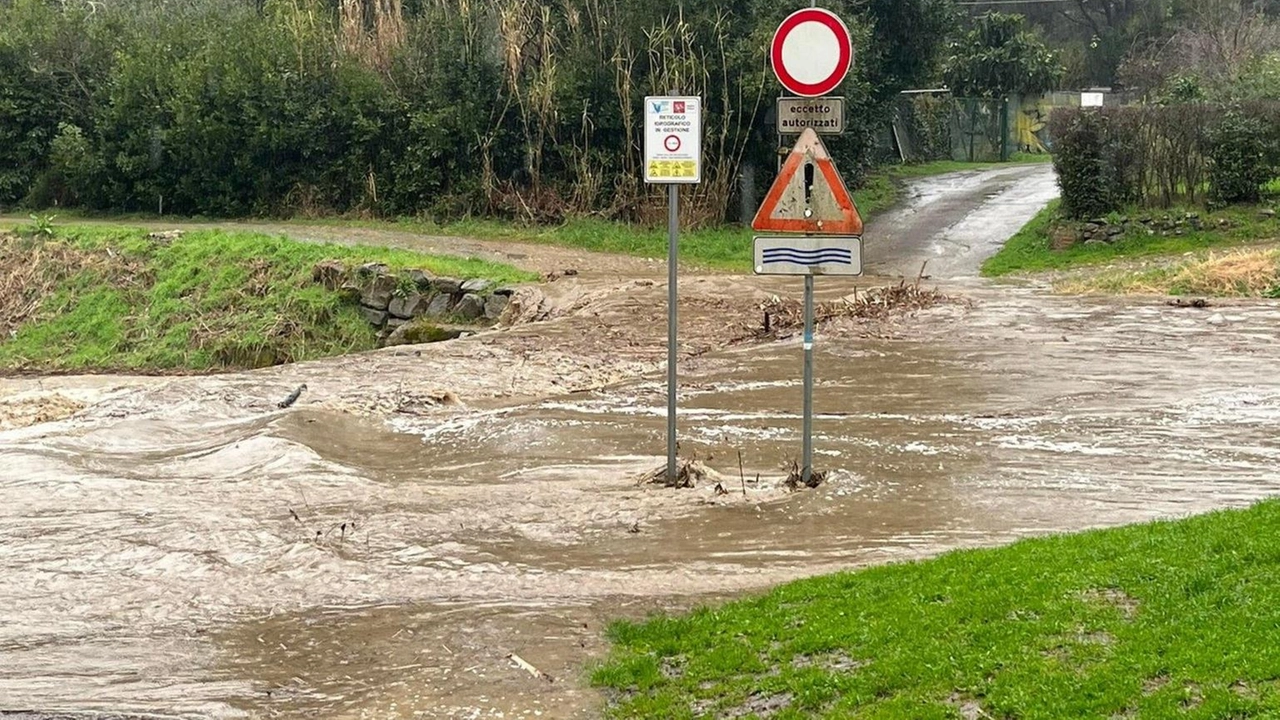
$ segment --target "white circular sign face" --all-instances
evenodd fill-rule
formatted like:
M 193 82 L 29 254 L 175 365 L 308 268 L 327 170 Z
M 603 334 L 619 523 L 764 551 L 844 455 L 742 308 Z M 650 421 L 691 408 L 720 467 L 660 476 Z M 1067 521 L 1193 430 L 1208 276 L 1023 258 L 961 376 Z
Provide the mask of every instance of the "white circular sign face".
M 832 27 L 824 23 L 815 21 L 807 21 L 797 25 L 786 35 L 782 45 L 782 59 L 789 74 L 796 80 L 807 85 L 816 85 L 831 77 L 836 71 L 840 61 L 841 51 L 840 41 Z
M 801 97 L 818 97 L 832 92 L 838 88 L 850 71 L 853 60 L 852 43 L 848 28 L 840 18 L 828 10 L 817 8 L 809 8 L 795 12 L 785 19 L 776 32 L 771 47 L 771 64 L 776 75 L 784 88 Z

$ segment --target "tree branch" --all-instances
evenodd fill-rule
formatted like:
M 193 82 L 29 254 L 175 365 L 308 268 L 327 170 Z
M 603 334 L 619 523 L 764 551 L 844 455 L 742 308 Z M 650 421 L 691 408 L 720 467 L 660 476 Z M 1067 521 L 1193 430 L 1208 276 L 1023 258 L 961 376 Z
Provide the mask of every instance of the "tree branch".
M 1076 0 L 1076 4 L 1080 11 L 1081 15 L 1087 26 L 1091 28 L 1096 36 L 1102 36 L 1104 33 L 1102 29 L 1086 7 L 1085 0 Z

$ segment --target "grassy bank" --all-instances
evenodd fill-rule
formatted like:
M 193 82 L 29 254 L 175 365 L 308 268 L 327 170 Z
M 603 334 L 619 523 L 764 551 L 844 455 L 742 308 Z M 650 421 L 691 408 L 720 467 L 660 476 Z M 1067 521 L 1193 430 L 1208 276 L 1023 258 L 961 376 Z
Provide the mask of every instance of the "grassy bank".
M 317 223 L 412 231 L 419 233 L 550 244 L 594 251 L 633 255 L 652 258 L 666 258 L 667 233 L 665 228 L 651 228 L 593 219 L 573 219 L 556 226 L 533 226 L 497 220 L 471 220 L 441 224 L 406 218 L 392 221 L 371 221 L 340 219 L 295 221 L 302 225 Z M 859 189 L 853 191 L 854 203 L 865 221 L 895 206 L 901 198 L 902 187 L 909 180 L 968 170 L 990 169 L 1000 164 L 941 161 L 923 164 L 886 166 L 871 173 Z M 681 231 L 681 259 L 709 268 L 740 271 L 750 269 L 752 261 L 752 229 L 732 225 L 721 227 Z
M 259 234 L 213 231 L 192 232 L 172 242 L 152 241 L 142 229 L 97 226 L 55 228 L 51 237 L 0 237 L 0 370 L 53 371 L 197 371 L 258 367 L 374 348 L 376 335 L 352 302 L 312 281 L 313 266 L 323 259 L 337 259 L 348 263 L 383 262 L 394 268 L 421 268 L 438 275 L 488 278 L 500 283 L 531 280 L 535 277 L 504 265 L 477 260 L 428 256 L 392 249 L 309 244 Z
M 1199 252 L 1172 260 L 1151 262 L 1142 267 L 1110 268 L 1098 271 L 1073 273 L 1055 282 L 1055 289 L 1060 292 L 1074 294 L 1153 295 L 1272 298 L 1280 298 L 1280 249 L 1274 247 Z
M 1113 243 L 1086 244 L 1078 242 L 1064 249 L 1053 250 L 1054 233 L 1079 227 L 1080 223 L 1067 223 L 1060 218 L 1060 202 L 1055 200 L 1010 239 L 1001 250 L 983 264 L 982 274 L 994 277 L 1015 273 L 1071 269 L 1129 259 L 1181 254 L 1209 249 L 1264 242 L 1280 236 L 1280 222 L 1260 216 L 1257 208 L 1245 207 L 1230 208 L 1212 213 L 1184 208 L 1161 211 L 1131 210 L 1130 217 L 1185 217 L 1188 212 L 1198 215 L 1203 227 L 1178 228 L 1183 234 L 1149 234 L 1145 229 L 1132 228 Z
M 616 718 L 766 717 L 780 718 L 1174 718 L 1280 717 L 1280 501 L 1241 511 L 1220 512 L 1186 520 L 1026 541 L 995 550 L 955 552 L 930 561 L 876 568 L 791 583 L 764 595 L 683 616 L 614 625 L 612 654 L 592 676 L 615 700 L 609 711 Z
M 650 228 L 588 218 L 573 219 L 556 226 L 535 226 L 497 220 L 469 220 L 440 224 L 413 218 L 390 220 L 373 220 L 340 218 L 286 220 L 299 226 L 318 225 L 412 232 L 429 235 L 440 235 L 548 244 L 587 250 L 665 259 L 667 239 L 666 228 Z M 907 181 L 949 173 L 998 167 L 997 163 L 974 163 L 943 161 L 923 164 L 886 166 L 875 170 L 853 194 L 855 203 L 863 217 L 868 220 L 894 206 L 901 198 L 902 187 Z M 712 269 L 744 271 L 751 267 L 752 230 L 733 225 L 714 228 L 682 231 L 681 256 L 684 261 Z M 10 226 L 27 221 L 23 217 L 10 219 Z M 139 220 L 154 220 L 158 218 L 138 216 Z M 5 219 L 0 217 L 0 228 L 5 227 Z M 1025 162 L 1039 156 L 1018 159 Z M 64 218 L 76 215 L 63 213 Z

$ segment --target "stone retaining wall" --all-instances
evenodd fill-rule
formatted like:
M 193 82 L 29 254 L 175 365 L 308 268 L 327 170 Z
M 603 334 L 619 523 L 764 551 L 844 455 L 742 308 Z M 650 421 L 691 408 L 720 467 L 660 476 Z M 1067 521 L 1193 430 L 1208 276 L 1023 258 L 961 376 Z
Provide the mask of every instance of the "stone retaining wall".
M 1228 218 L 1202 219 L 1198 212 L 1156 215 L 1145 215 L 1138 217 L 1096 218 L 1086 222 L 1067 222 L 1056 225 L 1051 231 L 1051 247 L 1055 250 L 1062 250 L 1078 243 L 1087 245 L 1112 244 L 1131 234 L 1168 237 L 1183 236 L 1189 232 L 1222 231 L 1231 229 L 1232 223 Z M 1275 218 L 1275 211 L 1265 209 L 1260 212 L 1260 218 L 1269 219 Z
M 330 260 L 317 264 L 313 271 L 313 280 L 330 290 L 340 292 L 359 305 L 360 311 L 368 322 L 377 329 L 384 344 L 398 344 L 405 341 L 405 332 L 396 333 L 419 319 L 443 323 L 486 325 L 496 321 L 508 305 L 514 289 L 495 286 L 492 282 L 482 279 L 464 280 L 434 275 L 422 269 L 395 271 L 380 263 L 363 264 L 352 270 L 340 261 Z

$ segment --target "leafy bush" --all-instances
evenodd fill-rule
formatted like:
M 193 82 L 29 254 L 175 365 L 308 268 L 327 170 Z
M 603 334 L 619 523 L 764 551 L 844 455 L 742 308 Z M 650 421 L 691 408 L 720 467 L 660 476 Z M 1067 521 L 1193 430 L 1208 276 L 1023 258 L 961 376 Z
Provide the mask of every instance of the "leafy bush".
M 1203 103 L 1189 103 L 1098 109 L 1072 109 L 1055 111 L 1049 125 L 1055 141 L 1055 163 L 1063 193 L 1063 209 L 1070 217 L 1087 218 L 1101 215 L 1133 203 L 1169 207 L 1177 203 L 1199 203 L 1210 199 L 1221 202 L 1253 202 L 1259 199 L 1262 186 L 1275 177 L 1280 163 L 1280 104 L 1257 102 L 1230 109 Z
M 633 0 L 526 3 L 503 0 L 442 0 L 400 3 L 318 0 L 59 0 L 0 0 L 0 204 L 26 197 L 34 205 L 78 203 L 95 209 L 225 215 L 348 212 L 392 215 L 508 212 L 543 219 L 573 214 L 644 219 L 660 204 L 660 193 L 641 183 L 641 101 L 646 94 L 683 93 L 704 97 L 704 183 L 689 196 L 689 208 L 701 219 L 718 222 L 727 214 L 743 163 L 772 169 L 776 137 L 761 127 L 775 84 L 764 63 L 770 36 L 788 9 L 767 0 Z M 827 5 L 844 16 L 862 53 L 843 90 L 851 99 L 849 132 L 829 145 L 851 177 L 867 164 L 892 96 L 928 78 L 951 17 L 947 0 L 835 0 Z
M 939 97 L 927 94 L 916 94 L 898 103 L 897 109 L 900 118 L 904 121 L 911 140 L 910 145 L 911 155 L 907 160 L 915 162 L 946 159 L 950 159 L 952 148 L 951 119 L 953 100 L 948 96 Z
M 1276 149 L 1272 131 L 1255 117 L 1251 118 L 1238 110 L 1230 110 L 1208 134 L 1208 171 L 1211 196 L 1217 201 L 1226 203 L 1257 202 L 1260 198 L 1262 186 L 1276 176 Z
M 989 12 L 976 20 L 974 29 L 952 44 L 943 69 L 944 80 L 953 92 L 960 97 L 1004 98 L 1014 95 L 1036 95 L 1053 88 L 1065 71 L 1056 56 L 1032 30 L 1028 29 L 1025 18 L 1021 15 Z
M 79 127 L 65 122 L 58 125 L 58 133 L 51 142 L 48 154 L 48 168 L 39 177 L 23 202 L 27 207 L 40 208 L 55 206 L 76 206 L 81 196 L 90 192 L 95 181 L 100 175 L 97 168 L 97 159 L 82 131 Z
M 1055 140 L 1054 163 L 1062 193 L 1062 211 L 1071 217 L 1084 218 L 1100 216 L 1123 205 L 1119 197 L 1124 193 L 1117 185 L 1118 175 L 1110 158 L 1110 135 L 1105 114 L 1094 111 L 1058 112 L 1051 117 L 1051 132 Z
M 0 206 L 16 202 L 26 194 L 37 175 L 40 164 L 47 153 L 52 134 L 51 129 L 57 126 L 59 112 L 47 82 L 29 71 L 24 52 L 0 42 Z

